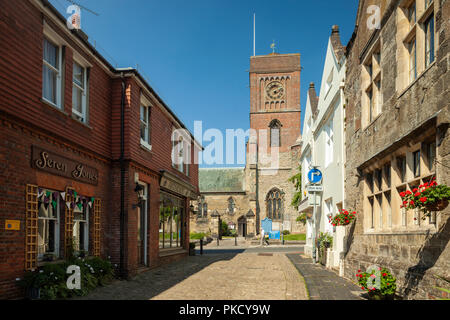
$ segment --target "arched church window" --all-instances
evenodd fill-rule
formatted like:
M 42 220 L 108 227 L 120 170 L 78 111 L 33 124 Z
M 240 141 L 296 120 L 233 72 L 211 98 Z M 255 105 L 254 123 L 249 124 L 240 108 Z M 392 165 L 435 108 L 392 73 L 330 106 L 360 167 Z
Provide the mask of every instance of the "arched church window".
M 201 196 L 198 201 L 198 218 L 206 217 L 207 215 L 208 209 L 206 201 L 204 196 Z
M 208 206 L 206 202 L 204 203 L 203 204 L 202 217 L 207 217 L 208 211 Z
M 228 200 L 228 209 L 229 213 L 232 213 L 230 214 L 234 213 L 235 206 L 235 202 L 233 198 L 231 196 Z
M 276 119 L 273 119 L 269 125 L 270 131 L 270 146 L 273 147 L 281 147 L 281 129 L 282 125 L 280 121 Z
M 273 190 L 269 192 L 266 199 L 267 213 L 268 217 L 273 220 L 279 220 L 282 218 L 283 208 L 283 204 L 282 193 L 277 189 L 273 189 Z

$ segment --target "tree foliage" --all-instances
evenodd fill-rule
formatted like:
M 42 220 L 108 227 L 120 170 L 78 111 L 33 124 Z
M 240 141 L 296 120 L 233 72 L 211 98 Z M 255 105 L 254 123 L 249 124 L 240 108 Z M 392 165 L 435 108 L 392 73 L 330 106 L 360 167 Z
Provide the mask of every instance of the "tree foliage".
M 299 166 L 298 169 L 298 173 L 288 179 L 288 181 L 294 184 L 296 192 L 294 193 L 293 198 L 291 204 L 297 211 L 300 203 L 302 199 L 302 187 L 301 183 L 302 179 L 301 166 Z

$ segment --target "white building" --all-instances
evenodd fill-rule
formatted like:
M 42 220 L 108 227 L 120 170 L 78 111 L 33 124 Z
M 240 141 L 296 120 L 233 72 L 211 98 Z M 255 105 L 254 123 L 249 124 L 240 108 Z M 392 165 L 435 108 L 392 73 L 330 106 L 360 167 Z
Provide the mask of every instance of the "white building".
M 303 200 L 299 208 L 300 213 L 313 213 L 312 196 L 306 192 L 308 181 L 307 175 L 312 165 L 317 166 L 323 175 L 323 191 L 316 203 L 316 239 L 320 232 L 326 232 L 333 236 L 333 245 L 328 252 L 327 267 L 338 267 L 340 263 L 340 254 L 343 250 L 343 236 L 341 228 L 335 229 L 329 222 L 329 217 L 337 214 L 344 206 L 344 165 L 345 161 L 344 136 L 345 102 L 343 91 L 346 65 L 344 53 L 345 49 L 341 44 L 338 26 L 333 26 L 327 50 L 319 96 L 316 95 L 314 83 L 311 83 L 307 100 L 302 137 L 302 148 L 301 155 Z M 304 252 L 308 255 L 312 255 L 312 219 L 308 219 L 307 226 L 307 241 Z

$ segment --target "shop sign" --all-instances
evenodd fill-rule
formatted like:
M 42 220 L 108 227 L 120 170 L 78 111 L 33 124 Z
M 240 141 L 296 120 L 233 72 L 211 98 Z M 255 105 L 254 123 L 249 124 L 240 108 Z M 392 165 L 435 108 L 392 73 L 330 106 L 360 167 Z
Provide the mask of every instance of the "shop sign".
M 32 167 L 53 174 L 91 184 L 96 185 L 98 184 L 98 170 L 81 163 L 61 156 L 42 149 L 33 145 L 32 150 Z
M 20 230 L 20 220 L 6 220 L 5 223 L 5 230 L 18 231 Z

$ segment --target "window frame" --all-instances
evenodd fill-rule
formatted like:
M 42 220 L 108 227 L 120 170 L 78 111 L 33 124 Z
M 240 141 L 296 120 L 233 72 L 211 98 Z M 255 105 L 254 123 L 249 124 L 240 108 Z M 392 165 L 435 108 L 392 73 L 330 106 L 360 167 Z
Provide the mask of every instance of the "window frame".
M 83 123 L 88 123 L 87 107 L 88 97 L 88 75 L 89 69 L 83 64 L 74 59 L 72 69 L 72 114 L 74 114 L 76 119 L 77 120 Z M 78 112 L 74 107 L 73 98 L 74 100 L 73 93 L 74 87 L 82 92 L 81 106 L 82 112 Z M 83 84 L 84 88 L 80 87 L 78 83 L 75 83 L 74 74 L 74 70 L 76 64 L 82 69 L 83 73 Z
M 151 106 L 146 105 L 145 103 L 141 103 L 139 109 L 139 127 L 140 145 L 144 147 L 150 151 L 152 150 L 151 139 L 150 135 L 151 133 L 150 127 L 151 115 Z M 143 124 L 145 127 L 145 132 L 147 140 L 146 142 L 146 140 L 142 138 L 142 128 Z M 145 111 L 145 118 L 147 119 L 142 120 L 142 112 L 143 108 Z
M 62 99 L 63 63 L 63 46 L 52 38 L 45 34 L 44 33 L 43 39 L 42 62 L 42 99 L 47 103 L 61 110 L 63 109 Z M 45 67 L 49 68 L 52 72 L 56 72 L 55 95 L 55 102 L 50 100 L 45 97 L 45 83 L 44 79 Z M 57 68 L 45 59 L 45 42 L 47 42 L 56 48 L 57 52 L 56 56 L 58 65 Z
M 53 254 L 56 258 L 60 257 L 60 235 L 61 211 L 60 198 L 55 202 L 57 203 L 56 214 L 56 218 L 51 218 L 41 217 L 39 213 L 41 207 L 38 208 L 38 226 L 37 239 L 38 237 L 37 244 L 37 261 L 43 261 L 44 255 L 49 254 Z M 39 241 L 40 237 L 39 232 L 40 221 L 47 221 L 50 220 L 55 221 L 54 226 L 54 252 L 49 252 L 39 253 L 39 247 L 40 249 Z M 50 192 L 52 198 L 55 191 L 48 189 L 42 189 L 42 193 Z M 50 198 L 49 200 L 48 209 L 52 204 Z M 43 202 L 40 206 L 44 206 Z
M 73 224 L 73 232 L 75 232 L 75 225 L 78 221 L 78 223 L 82 222 L 85 223 L 84 228 L 84 238 L 83 240 L 85 248 L 83 251 L 89 253 L 89 231 L 90 225 L 89 221 L 90 217 L 90 209 L 87 205 L 82 207 L 85 212 L 85 218 L 84 220 L 78 219 L 75 218 L 75 211 L 78 207 L 76 205 L 74 209 Z M 75 238 L 75 236 L 73 233 L 73 238 Z M 80 246 L 80 243 L 78 243 L 78 246 Z M 78 250 L 79 253 L 82 250 Z
M 429 67 L 436 60 L 435 49 L 435 32 L 436 34 L 435 27 L 435 16 L 433 11 L 427 18 L 426 18 L 423 24 L 424 32 L 424 37 L 425 43 L 424 47 L 425 69 Z M 430 26 L 430 29 L 427 27 Z

